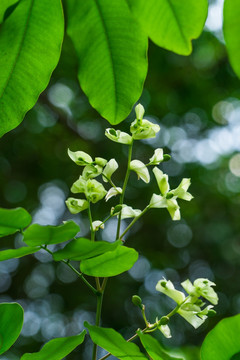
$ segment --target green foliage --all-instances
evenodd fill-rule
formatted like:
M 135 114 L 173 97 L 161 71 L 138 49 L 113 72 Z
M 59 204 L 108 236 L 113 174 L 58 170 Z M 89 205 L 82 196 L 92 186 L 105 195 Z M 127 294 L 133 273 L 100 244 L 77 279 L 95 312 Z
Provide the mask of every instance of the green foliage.
M 215 327 L 206 337 L 202 345 L 201 350 L 201 360 L 210 360 L 214 359 L 223 360 L 231 360 L 235 359 L 235 355 L 239 354 L 240 350 L 239 334 L 240 332 L 240 314 L 232 317 L 221 320 Z
M 38 247 L 23 247 L 16 249 L 4 250 L 0 251 L 0 261 L 2 261 L 15 258 L 19 258 L 27 255 L 32 254 L 40 250 L 40 248 Z
M 201 1 L 189 0 L 181 1 L 177 0 L 127 0 L 133 13 L 144 29 L 151 40 L 157 44 L 157 45 L 181 55 L 189 55 L 192 51 L 192 45 L 191 40 L 199 37 L 203 29 L 206 20 L 208 9 L 208 0 L 202 0 Z
M 137 345 L 128 342 L 117 332 L 113 329 L 109 328 L 102 328 L 95 326 L 90 325 L 89 323 L 85 322 L 85 326 L 89 331 L 90 336 L 93 342 L 108 351 L 116 357 L 121 360 L 137 360 L 135 359 L 144 360 L 148 359 L 140 351 Z
M 84 260 L 80 263 L 80 268 L 83 273 L 87 275 L 99 277 L 109 277 L 118 275 L 130 269 L 138 259 L 138 253 L 134 249 L 123 246 L 121 246 L 116 249 L 112 251 L 109 251 L 103 254 L 90 259 Z
M 0 24 L 4 21 L 12 8 L 17 5 L 19 1 L 17 0 L 1 0 L 0 7 Z
M 84 341 L 86 331 L 85 330 L 80 334 L 75 336 L 59 338 L 56 338 L 52 340 L 45 344 L 39 352 L 30 354 L 31 353 L 28 353 L 24 354 L 21 358 L 21 360 L 44 360 L 48 359 L 55 360 L 61 360 L 67 356 L 70 353 L 79 345 Z
M 53 254 L 54 261 L 59 261 L 65 259 L 79 260 L 83 260 L 95 257 L 100 255 L 106 252 L 115 250 L 121 243 L 121 240 L 111 243 L 105 241 L 101 241 L 93 242 L 88 239 L 83 238 L 79 238 L 72 241 L 64 247 L 64 249 L 58 251 Z
M 153 360 L 182 360 L 184 359 L 177 358 L 167 353 L 157 340 L 150 335 L 146 335 L 141 332 L 142 331 L 137 331 L 137 333 L 140 339 L 143 346 L 151 358 Z
M 240 77 L 240 39 L 239 41 L 240 25 L 239 19 L 240 15 L 240 5 L 238 0 L 225 0 L 224 5 L 224 25 L 223 27 L 225 40 L 230 62 L 234 70 L 238 77 Z
M 18 231 L 20 231 L 30 224 L 32 219 L 30 214 L 24 209 L 22 208 L 10 209 L 6 209 L 0 208 L 0 237 L 16 233 Z
M 1 303 L 0 306 L 0 354 L 4 353 L 14 344 L 18 337 L 21 331 L 23 323 L 23 309 L 19 304 L 15 303 Z
M 72 0 L 67 2 L 68 14 L 68 27 L 67 31 L 73 42 L 77 52 L 79 60 L 79 69 L 78 76 L 82 88 L 88 97 L 91 104 L 105 118 L 112 124 L 117 124 L 123 120 L 130 112 L 133 105 L 140 97 L 147 72 L 147 37 L 135 21 L 133 20 L 132 15 L 125 1 L 119 0 L 89 0 L 81 2 Z
M 80 228 L 74 221 L 68 221 L 63 224 L 58 226 L 42 226 L 38 224 L 34 224 L 28 227 L 24 232 L 24 239 L 23 237 L 24 242 L 30 246 L 35 246 L 55 244 L 61 243 L 70 240 L 79 232 Z
M 60 0 L 53 0 L 50 2 L 46 0 L 37 1 L 31 0 L 22 0 L 12 13 L 1 26 L 0 33 L 0 67 L 1 71 L 0 92 L 0 137 L 17 126 L 22 120 L 27 111 L 34 106 L 40 94 L 47 86 L 52 72 L 56 66 L 59 60 L 63 35 L 64 25 L 62 8 Z

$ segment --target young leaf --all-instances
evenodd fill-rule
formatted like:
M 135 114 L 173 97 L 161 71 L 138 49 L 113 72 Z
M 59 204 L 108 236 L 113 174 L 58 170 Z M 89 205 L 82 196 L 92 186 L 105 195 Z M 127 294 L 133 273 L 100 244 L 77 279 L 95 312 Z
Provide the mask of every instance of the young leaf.
M 177 358 L 167 353 L 166 352 L 158 341 L 154 338 L 152 336 L 143 334 L 140 330 L 136 332 L 137 333 L 140 339 L 143 346 L 147 352 L 150 356 L 152 360 L 182 360 L 184 359 Z
M 26 227 L 30 224 L 32 219 L 30 214 L 24 209 L 22 208 L 10 209 L 6 209 L 0 208 L 0 237 L 2 237 L 8 235 L 13 234 L 16 232 L 21 230 Z
M 236 315 L 222 320 L 218 323 L 214 329 L 209 332 L 204 341 L 201 348 L 201 360 L 210 360 L 215 359 L 220 360 L 233 359 L 235 354 L 238 354 L 240 351 L 240 343 L 239 339 L 240 327 L 240 315 Z
M 102 254 L 106 252 L 115 250 L 121 243 L 121 240 L 111 243 L 104 241 L 100 241 L 94 242 L 84 238 L 78 238 L 80 239 L 73 240 L 69 243 L 61 250 L 54 253 L 53 257 L 55 261 L 59 261 L 64 259 L 68 259 L 77 260 L 77 261 L 91 258 Z
M 113 329 L 109 328 L 102 328 L 95 326 L 90 325 L 89 323 L 85 322 L 84 325 L 88 329 L 91 338 L 94 343 L 108 351 L 118 359 L 122 360 L 147 360 L 147 358 L 140 351 L 140 350 L 136 344 L 128 342 L 117 332 Z
M 206 20 L 208 9 L 208 0 L 186 0 L 182 1 L 176 0 L 127 0 L 128 3 L 133 13 L 139 21 L 151 40 L 159 46 L 181 55 L 189 55 L 192 51 L 192 45 L 191 40 L 199 37 L 203 29 Z
M 39 95 L 46 87 L 49 81 L 51 74 L 58 62 L 60 54 L 64 28 L 63 12 L 60 0 L 43 0 L 39 1 L 29 0 L 21 0 L 11 15 L 5 20 L 1 26 L 0 47 L 0 67 L 1 71 L 0 90 L 0 111 L 1 115 L 0 132 L 0 137 L 7 132 L 18 126 L 27 111 L 33 107 L 37 100 Z
M 0 355 L 6 352 L 15 342 L 20 334 L 22 327 L 23 323 L 23 319 L 24 313 L 22 308 L 19 304 L 15 303 L 1 303 L 0 306 Z
M 24 354 L 21 358 L 20 360 L 47 360 L 45 359 L 54 360 L 61 360 L 67 356 L 69 354 L 79 345 L 83 342 L 85 337 L 86 331 L 84 330 L 81 334 L 74 336 L 60 338 L 56 338 L 50 341 L 43 346 L 39 352 L 33 353 L 32 354 L 28 353 Z
M 92 0 L 78 1 L 70 0 L 67 2 L 68 18 L 68 27 L 67 31 L 73 42 L 77 52 L 80 64 L 78 75 L 81 86 L 83 90 L 88 97 L 91 104 L 105 118 L 112 124 L 118 124 L 129 114 L 134 104 L 141 95 L 143 86 L 147 71 L 147 37 L 136 22 L 134 20 L 126 2 L 121 0 Z
M 234 70 L 238 77 L 240 77 L 240 38 L 239 40 L 240 24 L 239 20 L 240 14 L 240 4 L 238 0 L 225 0 L 224 5 L 224 18 L 223 31 L 230 62 Z
M 23 237 L 24 242 L 30 246 L 36 246 L 43 245 L 56 244 L 67 241 L 71 239 L 79 232 L 80 228 L 74 221 L 68 221 L 63 224 L 58 226 L 50 226 L 52 225 L 43 226 L 38 224 L 34 224 L 27 228 L 24 233 L 24 239 Z
M 19 258 L 27 255 L 32 254 L 40 250 L 40 248 L 38 247 L 23 247 L 16 249 L 4 250 L 0 251 L 0 261 L 3 261 L 14 258 Z
M 80 265 L 81 270 L 84 274 L 97 277 L 109 277 L 118 275 L 130 269 L 138 259 L 138 253 L 134 249 L 125 247 L 126 246 L 121 246 L 113 251 L 105 253 L 96 257 L 82 261 Z

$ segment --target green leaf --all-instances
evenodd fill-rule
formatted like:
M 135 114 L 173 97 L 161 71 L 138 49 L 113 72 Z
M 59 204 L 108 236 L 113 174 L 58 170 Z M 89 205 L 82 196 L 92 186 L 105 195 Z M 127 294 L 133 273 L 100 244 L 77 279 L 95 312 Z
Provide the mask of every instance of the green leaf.
M 126 2 L 122 0 L 92 0 L 78 1 L 70 0 L 67 2 L 68 8 L 68 27 L 67 31 L 73 42 L 76 49 L 80 64 L 78 74 L 80 84 L 83 90 L 88 97 L 91 104 L 98 112 L 112 124 L 117 124 L 127 117 L 135 103 L 142 93 L 143 85 L 147 72 L 147 37 L 136 22 L 134 20 Z
M 201 348 L 201 360 L 211 360 L 215 359 L 220 360 L 231 360 L 234 356 L 240 352 L 240 343 L 239 339 L 240 329 L 240 315 L 236 315 L 222 320 L 217 324 L 213 330 L 209 332 L 204 341 Z
M 27 255 L 32 254 L 40 250 L 40 248 L 34 247 L 23 247 L 16 249 L 4 250 L 0 251 L 0 261 L 3 261 L 14 258 L 19 258 Z
M 1 0 L 0 5 L 0 24 L 8 17 L 11 10 L 15 8 L 19 2 L 19 0 Z
M 62 243 L 71 239 L 79 232 L 80 228 L 76 223 L 72 221 L 68 221 L 61 225 L 57 226 L 50 226 L 52 225 L 43 226 L 38 224 L 34 224 L 27 228 L 24 233 L 24 237 L 23 239 L 25 243 L 31 246 L 36 246 Z
M 0 306 L 0 354 L 2 354 L 8 350 L 15 342 L 20 334 L 22 328 L 23 322 L 24 313 L 22 308 L 19 304 L 15 303 L 1 303 Z
M 120 240 L 113 243 L 105 242 L 107 241 L 100 241 L 94 242 L 84 238 L 78 238 L 80 239 L 73 240 L 69 243 L 62 249 L 54 253 L 53 257 L 55 261 L 59 261 L 64 259 L 68 259 L 77 260 L 77 261 L 91 258 L 102 254 L 106 252 L 115 250 L 121 243 Z
M 59 60 L 64 29 L 64 24 L 62 6 L 60 0 L 21 0 L 16 8 L 11 15 L 2 23 L 0 31 L 0 70 L 1 74 L 0 85 L 0 137 L 7 132 L 18 126 L 27 111 L 33 107 L 37 100 L 40 94 L 47 86 L 52 72 L 56 66 Z
M 107 252 L 99 256 L 95 257 L 91 259 L 83 260 L 80 265 L 80 269 L 84 274 L 97 277 L 109 277 L 118 275 L 130 269 L 138 259 L 138 253 L 134 249 L 123 246 L 119 246 L 115 251 Z
M 240 4 L 238 0 L 225 0 L 224 5 L 224 12 L 223 17 L 224 21 L 223 25 L 223 29 L 226 46 L 229 57 L 230 63 L 238 77 L 240 77 L 240 40 L 239 36 L 240 30 L 240 24 L 239 20 L 240 16 Z
M 45 359 L 54 360 L 60 360 L 64 358 L 70 353 L 79 345 L 83 342 L 85 337 L 86 332 L 85 330 L 80 334 L 75 336 L 59 338 L 54 339 L 45 344 L 39 352 L 32 353 L 32 354 L 28 353 L 24 354 L 21 358 L 20 360 L 47 360 Z
M 148 360 L 140 351 L 137 345 L 133 343 L 128 342 L 117 332 L 113 329 L 109 328 L 102 328 L 95 326 L 90 325 L 89 323 L 85 322 L 84 325 L 89 331 L 90 336 L 93 342 L 109 352 L 113 355 L 118 359 L 122 360 Z
M 6 209 L 0 208 L 0 237 L 2 237 L 8 235 L 13 234 L 16 232 L 21 230 L 26 227 L 30 224 L 32 219 L 30 214 L 24 209 L 22 208 L 10 209 Z
M 151 40 L 159 46 L 181 55 L 189 55 L 192 51 L 192 45 L 191 40 L 199 37 L 203 29 L 207 17 L 208 7 L 208 0 L 186 0 L 182 1 L 178 0 L 127 0 L 128 3 L 133 13 L 139 21 Z
M 182 360 L 182 358 L 177 358 L 167 353 L 166 352 L 164 349 L 156 339 L 149 335 L 146 335 L 144 334 L 139 330 L 137 333 L 140 339 L 143 346 L 147 352 L 150 356 L 152 360 Z

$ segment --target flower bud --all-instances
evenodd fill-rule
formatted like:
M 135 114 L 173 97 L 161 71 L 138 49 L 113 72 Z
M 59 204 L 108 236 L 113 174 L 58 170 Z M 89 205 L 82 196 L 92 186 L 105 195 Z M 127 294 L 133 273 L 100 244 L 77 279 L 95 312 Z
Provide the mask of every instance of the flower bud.
M 109 138 L 111 140 L 115 142 L 116 142 L 129 145 L 132 143 L 132 137 L 128 134 L 124 132 L 119 131 L 121 130 L 116 130 L 112 128 L 107 128 L 105 132 L 105 136 Z
M 143 305 L 142 304 L 142 299 L 137 295 L 133 295 L 132 298 L 132 302 L 135 306 L 139 306 L 141 309 Z
M 161 319 L 159 321 L 159 325 L 167 325 L 169 321 L 169 317 L 165 316 L 161 317 Z
M 72 152 L 69 148 L 68 150 L 68 154 L 72 161 L 73 160 L 77 165 L 82 166 L 84 166 L 92 163 L 93 161 L 91 157 L 91 156 L 86 153 L 82 151 L 80 151 Z
M 122 205 L 118 204 L 120 205 L 117 205 L 111 209 L 111 214 L 112 216 L 117 215 L 118 215 L 122 208 Z

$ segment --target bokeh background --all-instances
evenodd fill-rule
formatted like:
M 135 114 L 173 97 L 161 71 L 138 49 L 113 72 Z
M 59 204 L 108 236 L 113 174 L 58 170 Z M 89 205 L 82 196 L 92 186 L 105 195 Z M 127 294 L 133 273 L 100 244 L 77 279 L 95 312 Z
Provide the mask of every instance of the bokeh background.
M 163 171 L 169 174 L 171 187 L 176 187 L 184 176 L 193 179 L 190 191 L 195 196 L 191 203 L 180 201 L 182 221 L 172 222 L 167 211 L 155 209 L 148 213 L 128 235 L 128 244 L 139 251 L 141 257 L 130 271 L 110 280 L 105 294 L 102 325 L 115 328 L 127 337 L 143 324 L 139 311 L 131 304 L 131 296 L 139 293 L 147 307 L 147 315 L 150 321 L 168 312 L 172 305 L 168 299 L 156 292 L 155 285 L 162 276 L 172 280 L 177 287 L 187 278 L 207 277 L 216 283 L 220 300 L 217 309 L 217 316 L 196 330 L 177 316 L 171 321 L 172 339 L 164 339 L 160 333 L 156 335 L 165 346 L 180 349 L 189 360 L 198 360 L 199 347 L 206 334 L 221 318 L 240 313 L 240 223 L 239 218 L 240 196 L 240 83 L 229 65 L 222 35 L 222 1 L 210 1 L 209 15 L 203 34 L 195 41 L 192 55 L 188 57 L 179 56 L 149 44 L 149 71 L 140 102 L 146 107 L 146 118 L 161 125 L 159 136 L 151 140 L 136 142 L 134 157 L 147 162 L 156 147 L 163 147 L 173 158 L 162 166 Z M 64 42 L 62 57 L 47 89 L 19 127 L 2 137 L 0 151 L 0 199 L 1 207 L 11 208 L 21 206 L 27 209 L 33 216 L 33 223 L 56 225 L 67 219 L 73 218 L 81 227 L 81 236 L 88 236 L 89 226 L 85 213 L 73 217 L 65 207 L 65 201 L 70 193 L 69 188 L 82 171 L 67 157 L 67 149 L 86 151 L 94 157 L 116 158 L 122 169 L 115 173 L 115 181 L 120 187 L 126 164 L 126 147 L 113 143 L 104 136 L 105 128 L 110 125 L 90 106 L 77 81 L 77 61 L 71 41 L 66 37 Z M 40 252 L 19 260 L 15 259 L 0 263 L 0 301 L 17 301 L 23 305 L 25 312 L 25 319 L 22 335 L 14 346 L 1 360 L 17 360 L 25 352 L 38 351 L 42 343 L 55 337 L 76 334 L 83 329 L 83 320 L 94 323 L 95 299 L 83 283 L 62 264 L 54 263 L 47 254 Z M 135 208 L 144 209 L 157 186 L 153 178 L 150 185 L 140 182 L 132 173 L 126 195 L 126 202 Z M 68 356 L 68 360 L 90 359 L 90 340 Z M 21 235 L 1 239 L 1 249 L 21 245 Z M 98 237 L 111 242 L 116 224 L 113 219 Z M 98 219 L 107 214 L 107 207 L 103 204 L 97 204 L 94 210 L 94 218 Z M 133 112 L 118 128 L 126 132 L 134 118 Z M 116 200 L 110 199 L 109 204 L 114 205 Z

